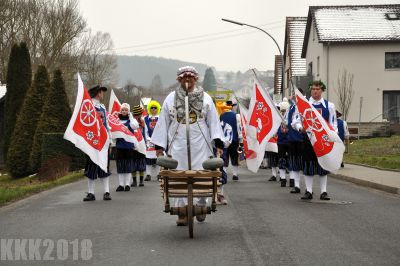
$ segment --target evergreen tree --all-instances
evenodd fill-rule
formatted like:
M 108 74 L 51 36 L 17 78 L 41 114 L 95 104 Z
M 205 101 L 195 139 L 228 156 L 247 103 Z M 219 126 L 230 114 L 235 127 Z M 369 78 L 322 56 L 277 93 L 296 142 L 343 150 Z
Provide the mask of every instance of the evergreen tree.
M 18 116 L 13 135 L 12 136 L 7 157 L 7 167 L 12 176 L 16 178 L 23 177 L 32 173 L 29 161 L 32 147 L 33 139 L 42 111 L 43 104 L 47 93 L 49 89 L 49 79 L 46 67 L 42 66 L 39 66 L 34 78 L 33 85 L 28 91 L 20 112 Z
M 150 86 L 153 92 L 159 93 L 160 92 L 164 89 L 163 88 L 161 77 L 159 74 L 158 74 L 153 77 L 153 78 Z
M 39 169 L 41 162 L 42 139 L 43 133 L 64 133 L 71 117 L 71 110 L 68 104 L 68 100 L 65 88 L 65 84 L 63 79 L 61 70 L 58 69 L 53 72 L 53 78 L 48 92 L 45 99 L 42 112 L 35 132 L 30 159 L 31 170 L 35 173 Z
M 5 129 L 4 140 L 4 153 L 5 159 L 7 154 L 15 126 L 17 118 L 24 100 L 26 94 L 31 85 L 32 79 L 32 73 L 30 55 L 26 43 L 21 43 L 20 45 L 16 44 L 13 46 L 10 54 L 8 66 L 6 83 L 7 87 L 7 92 L 5 96 L 5 104 L 4 108 L 5 118 L 4 131 Z
M 203 86 L 204 90 L 209 91 L 216 91 L 217 85 L 216 79 L 213 71 L 212 68 L 207 68 L 205 74 L 203 82 Z

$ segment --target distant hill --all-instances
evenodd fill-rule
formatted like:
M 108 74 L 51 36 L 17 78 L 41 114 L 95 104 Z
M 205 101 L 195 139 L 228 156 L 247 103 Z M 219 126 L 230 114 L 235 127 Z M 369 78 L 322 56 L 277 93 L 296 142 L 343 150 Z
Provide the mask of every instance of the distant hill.
M 137 85 L 146 87 L 150 85 L 154 76 L 158 74 L 161 76 L 161 80 L 164 87 L 168 87 L 176 82 L 176 72 L 179 67 L 190 65 L 195 67 L 199 72 L 201 80 L 204 75 L 207 65 L 197 63 L 180 61 L 173 59 L 168 59 L 159 57 L 143 56 L 122 56 L 120 54 L 117 58 L 118 65 L 116 71 L 119 79 L 118 86 L 124 86 L 129 80 Z

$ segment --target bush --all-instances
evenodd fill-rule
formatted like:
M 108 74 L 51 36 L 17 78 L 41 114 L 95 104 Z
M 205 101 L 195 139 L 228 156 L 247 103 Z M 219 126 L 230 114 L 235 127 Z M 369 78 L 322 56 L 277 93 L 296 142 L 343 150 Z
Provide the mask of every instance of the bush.
M 33 140 L 39 120 L 41 116 L 44 100 L 50 85 L 49 82 L 49 78 L 46 67 L 43 66 L 39 66 L 35 75 L 33 86 L 28 91 L 21 109 L 17 117 L 17 120 L 14 131 L 12 135 L 10 144 L 7 155 L 7 168 L 14 178 L 18 178 L 26 176 L 34 172 L 34 169 L 31 169 L 30 165 L 30 156 L 33 144 Z
M 63 155 L 67 156 L 71 158 L 71 163 L 69 169 L 71 171 L 75 171 L 85 168 L 86 158 L 85 154 L 75 147 L 72 143 L 68 141 L 63 138 L 64 133 L 44 133 L 42 139 L 41 161 L 44 162 L 59 155 Z
M 41 154 L 43 133 L 56 132 L 64 132 L 68 125 L 71 115 L 71 111 L 69 107 L 63 78 L 60 70 L 55 70 L 53 76 L 50 88 L 46 96 L 40 119 L 37 126 L 30 156 L 30 162 L 31 170 L 35 172 L 37 171 L 41 164 Z
M 38 173 L 39 178 L 42 180 L 46 181 L 50 181 L 55 180 L 68 174 L 70 166 L 71 161 L 71 157 L 67 156 L 63 154 L 59 154 L 47 160 L 42 163 Z
M 6 158 L 11 141 L 12 136 L 16 125 L 17 118 L 23 104 L 25 96 L 28 90 L 31 86 L 32 78 L 32 71 L 29 51 L 27 47 L 26 43 L 20 43 L 20 45 L 14 44 L 11 51 L 8 63 L 6 85 L 7 83 L 7 91 L 5 96 L 4 115 L 4 121 L 5 119 L 4 128 L 5 131 L 4 136 L 4 158 Z

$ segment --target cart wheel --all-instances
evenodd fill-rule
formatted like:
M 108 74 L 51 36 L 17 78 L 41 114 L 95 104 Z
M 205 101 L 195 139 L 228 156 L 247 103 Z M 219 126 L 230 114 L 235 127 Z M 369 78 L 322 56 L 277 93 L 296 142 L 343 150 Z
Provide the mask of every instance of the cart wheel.
M 192 184 L 188 184 L 188 201 L 187 212 L 188 220 L 189 234 L 190 238 L 193 238 L 193 223 L 194 225 L 193 216 L 193 195 Z

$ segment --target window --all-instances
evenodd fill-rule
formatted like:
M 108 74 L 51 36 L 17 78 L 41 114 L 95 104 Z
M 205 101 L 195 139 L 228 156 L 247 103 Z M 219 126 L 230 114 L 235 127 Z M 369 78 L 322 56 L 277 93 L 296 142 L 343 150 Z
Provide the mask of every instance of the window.
M 385 69 L 400 69 L 400 52 L 386 52 L 385 55 Z
M 313 75 L 312 63 L 311 61 L 308 65 L 308 75 Z
M 398 13 L 387 13 L 385 14 L 387 19 L 390 20 L 399 20 L 400 18 L 400 14 Z
M 317 56 L 317 76 L 319 76 L 320 70 L 320 58 L 321 57 Z
M 400 91 L 384 91 L 383 94 L 383 118 L 393 122 L 400 122 Z

